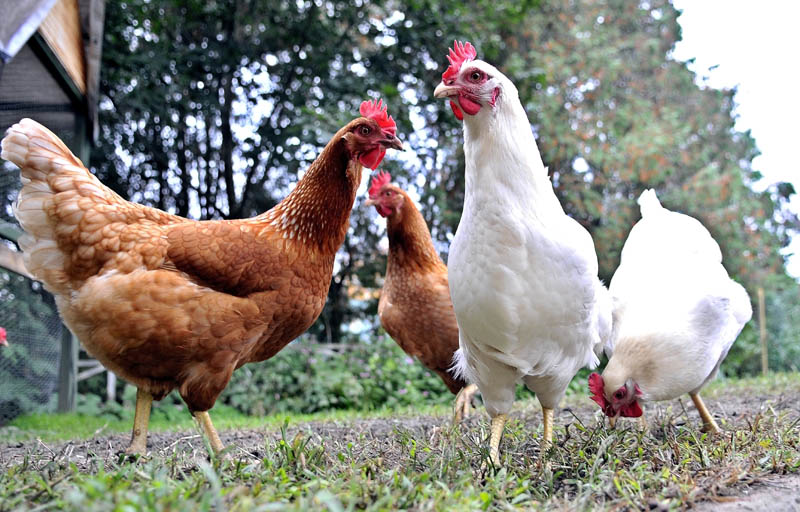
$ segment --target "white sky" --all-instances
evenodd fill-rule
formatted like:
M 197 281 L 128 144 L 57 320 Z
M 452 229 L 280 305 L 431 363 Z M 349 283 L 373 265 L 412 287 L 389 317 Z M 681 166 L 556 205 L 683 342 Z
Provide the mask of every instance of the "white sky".
M 738 119 L 735 127 L 742 131 L 750 129 L 762 154 L 754 160 L 753 165 L 765 178 L 755 187 L 761 190 L 776 182 L 790 181 L 800 193 L 800 164 L 794 152 L 798 136 L 797 124 L 800 120 L 800 95 L 797 90 L 800 77 L 800 29 L 797 25 L 800 15 L 800 2 L 793 0 L 766 0 L 759 2 L 736 0 L 673 0 L 674 6 L 684 12 L 678 20 L 682 28 L 683 41 L 678 44 L 673 55 L 678 60 L 697 59 L 690 68 L 697 73 L 702 84 L 717 88 L 738 86 L 736 98 Z M 792 275 L 800 278 L 800 235 L 796 235 L 788 251 L 799 254 L 789 259 L 788 271 Z M 800 212 L 800 199 L 794 197 L 791 205 L 793 212 Z

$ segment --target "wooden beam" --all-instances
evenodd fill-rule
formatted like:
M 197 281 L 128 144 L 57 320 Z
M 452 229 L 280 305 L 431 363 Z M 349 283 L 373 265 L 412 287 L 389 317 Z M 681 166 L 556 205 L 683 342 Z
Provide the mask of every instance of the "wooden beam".
M 51 73 L 76 107 L 78 111 L 81 115 L 85 115 L 86 99 L 83 93 L 74 81 L 59 59 L 41 35 L 37 31 L 30 39 L 28 43 L 31 48 Z
M 115 402 L 116 398 L 116 385 L 117 379 L 115 374 L 111 371 L 107 371 L 106 381 L 107 403 Z
M 58 0 L 40 25 L 38 31 L 46 41 L 49 47 L 59 61 L 82 96 L 86 94 L 86 68 L 80 22 L 78 0 Z
M 101 363 L 94 361 L 95 364 L 92 367 L 77 374 L 77 381 L 79 382 L 106 371 L 105 367 Z
M 77 388 L 77 381 L 78 340 L 65 325 L 62 329 L 62 343 L 59 370 L 59 383 L 58 412 L 62 413 L 74 411 L 76 406 Z

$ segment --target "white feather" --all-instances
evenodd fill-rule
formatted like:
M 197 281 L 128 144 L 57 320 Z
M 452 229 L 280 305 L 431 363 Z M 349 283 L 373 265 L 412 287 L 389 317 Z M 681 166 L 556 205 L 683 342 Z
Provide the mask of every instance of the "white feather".
M 481 61 L 472 61 L 469 67 L 480 67 L 497 81 L 503 89 L 494 109 L 486 106 L 473 116 L 465 116 L 464 128 L 466 167 L 466 183 L 464 211 L 451 247 L 448 264 L 450 288 L 460 331 L 460 349 L 455 358 L 455 370 L 477 384 L 491 416 L 508 412 L 513 401 L 516 383 L 521 380 L 534 391 L 544 407 L 555 408 L 576 372 L 583 366 L 593 366 L 599 363 L 594 349 L 600 350 L 609 341 L 611 328 L 611 302 L 607 291 L 597 278 L 597 259 L 592 239 L 585 229 L 565 214 L 554 193 L 514 85 L 495 68 Z
M 730 279 L 721 262 L 721 249 L 697 219 L 661 207 L 653 191 L 644 191 L 639 201 L 643 218 L 633 227 L 622 251 L 621 263 L 610 284 L 614 305 L 614 354 L 603 374 L 607 389 L 616 389 L 628 379 L 633 379 L 643 392 L 642 400 L 665 400 L 698 390 L 713 377 L 737 336 L 752 315 L 750 300 L 744 288 Z

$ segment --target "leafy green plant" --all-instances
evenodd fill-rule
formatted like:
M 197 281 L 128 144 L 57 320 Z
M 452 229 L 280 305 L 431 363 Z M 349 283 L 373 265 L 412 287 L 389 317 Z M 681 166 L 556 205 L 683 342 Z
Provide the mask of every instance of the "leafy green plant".
M 268 361 L 246 365 L 235 372 L 220 400 L 247 414 L 262 415 L 274 412 L 294 412 L 307 413 L 336 409 L 355 409 L 368 410 L 377 408 L 446 403 L 452 400 L 452 396 L 438 377 L 426 369 L 422 364 L 406 355 L 390 338 L 382 335 L 343 351 L 334 351 L 323 345 L 314 345 L 301 341 L 296 342 Z

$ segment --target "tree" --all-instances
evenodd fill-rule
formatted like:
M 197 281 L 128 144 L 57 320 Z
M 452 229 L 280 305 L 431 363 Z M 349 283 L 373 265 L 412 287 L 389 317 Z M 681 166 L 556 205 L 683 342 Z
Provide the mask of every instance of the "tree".
M 758 153 L 751 135 L 734 130 L 734 91 L 700 87 L 685 63 L 673 61 L 668 54 L 680 37 L 677 12 L 668 1 L 581 0 L 576 2 L 412 0 L 401 4 L 390 0 L 355 2 L 317 0 L 300 2 L 130 0 L 107 12 L 102 85 L 100 146 L 91 160 L 101 179 L 125 197 L 195 218 L 234 218 L 260 213 L 285 196 L 334 131 L 353 117 L 362 98 L 380 96 L 387 101 L 409 153 L 384 161 L 396 180 L 419 197 L 422 211 L 444 256 L 462 210 L 464 182 L 461 129 L 444 102 L 431 97 L 446 64 L 446 50 L 455 38 L 472 40 L 480 55 L 497 66 L 516 83 L 555 188 L 565 210 L 590 230 L 598 251 L 601 277 L 608 281 L 616 267 L 623 242 L 639 214 L 635 201 L 644 188 L 655 188 L 666 206 L 695 216 L 708 226 L 722 247 L 727 269 L 753 293 L 757 285 L 765 285 L 775 308 L 796 284 L 785 275 L 780 250 L 799 221 L 784 207 L 795 191 L 787 183 L 758 194 L 750 185 L 760 177 L 750 164 Z M 322 341 L 339 341 L 355 319 L 375 325 L 375 290 L 380 284 L 386 258 L 375 249 L 383 234 L 372 213 L 356 202 L 348 237 L 339 256 L 326 308 L 312 333 Z

